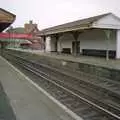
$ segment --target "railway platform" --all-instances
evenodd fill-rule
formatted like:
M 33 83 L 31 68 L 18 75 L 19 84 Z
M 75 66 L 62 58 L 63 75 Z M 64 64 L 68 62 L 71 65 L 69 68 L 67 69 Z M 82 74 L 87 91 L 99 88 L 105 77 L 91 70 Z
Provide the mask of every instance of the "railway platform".
M 40 88 L 35 84 L 27 77 L 23 74 L 17 69 L 4 59 L 5 58 L 0 57 L 0 81 L 10 102 L 10 106 L 11 105 L 17 120 L 75 120 L 73 119 L 79 120 L 83 120 L 78 118 L 77 117 L 77 116 L 66 108 L 58 103 L 57 102 L 59 101 L 55 101 L 49 94 L 45 93 L 45 91 Z
M 39 55 L 48 57 L 53 58 L 60 60 L 75 62 L 80 63 L 88 64 L 88 63 L 92 65 L 103 67 L 116 69 L 120 69 L 120 59 L 112 59 L 106 60 L 106 58 L 95 57 L 91 56 L 82 56 L 84 55 L 75 56 L 67 54 L 60 54 L 52 52 L 53 53 L 48 53 L 43 51 L 35 50 L 17 49 L 11 48 L 14 50 L 16 50 L 24 52 L 28 52 Z
M 46 56 L 60 60 L 70 61 L 73 62 L 80 63 L 89 64 L 102 67 L 117 69 L 120 69 L 120 60 L 118 59 L 112 59 L 106 60 L 106 58 L 95 57 L 91 56 L 82 56 L 84 55 L 75 56 L 67 54 L 62 54 L 52 53 L 48 53 L 35 51 L 31 51 L 32 53 L 44 56 Z

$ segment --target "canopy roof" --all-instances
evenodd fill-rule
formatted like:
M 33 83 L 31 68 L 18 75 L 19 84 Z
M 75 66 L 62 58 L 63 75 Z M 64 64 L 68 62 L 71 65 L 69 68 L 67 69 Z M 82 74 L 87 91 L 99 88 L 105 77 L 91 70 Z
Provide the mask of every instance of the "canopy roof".
M 0 32 L 1 32 L 13 23 L 16 17 L 15 15 L 1 8 L 0 9 Z
M 105 14 L 100 15 L 92 17 L 91 17 L 84 19 L 79 20 L 71 22 L 56 26 L 45 29 L 42 30 L 42 32 L 41 30 L 39 34 L 42 36 L 43 35 L 47 35 L 60 33 L 72 31 L 77 31 L 81 30 L 95 28 L 93 27 L 93 23 L 94 23 L 99 20 L 107 16 L 111 16 L 109 15 L 116 16 L 111 13 L 107 13 Z M 116 18 L 118 19 L 117 16 Z M 120 23 L 120 18 L 119 21 Z

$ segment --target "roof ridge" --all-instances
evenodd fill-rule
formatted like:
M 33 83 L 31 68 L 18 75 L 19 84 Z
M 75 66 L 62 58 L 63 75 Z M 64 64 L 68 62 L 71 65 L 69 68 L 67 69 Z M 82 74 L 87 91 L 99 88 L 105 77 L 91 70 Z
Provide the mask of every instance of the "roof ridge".
M 73 21 L 65 23 L 58 25 L 47 28 L 46 28 L 40 31 L 48 30 L 46 29 L 51 29 L 57 27 L 59 27 L 65 25 L 74 23 L 79 22 L 86 21 L 84 20 L 88 21 L 87 20 L 95 19 L 91 21 L 95 21 L 103 17 L 114 13 L 109 12 L 107 13 L 98 15 L 91 17 L 93 16 L 85 18 Z

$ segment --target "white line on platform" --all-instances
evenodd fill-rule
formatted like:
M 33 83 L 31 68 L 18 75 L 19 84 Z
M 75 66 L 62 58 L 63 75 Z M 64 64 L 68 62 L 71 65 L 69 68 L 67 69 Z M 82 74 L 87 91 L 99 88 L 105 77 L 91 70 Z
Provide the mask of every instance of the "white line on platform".
M 69 109 L 65 106 L 62 104 L 57 100 L 53 97 L 47 92 L 39 86 L 34 82 L 27 76 L 15 67 L 9 62 L 5 59 L 2 57 L 0 58 L 2 59 L 9 65 L 17 72 L 22 76 L 33 85 L 40 91 L 47 96 L 49 96 L 47 97 L 60 107 L 68 114 L 75 120 L 83 120 L 83 119 Z

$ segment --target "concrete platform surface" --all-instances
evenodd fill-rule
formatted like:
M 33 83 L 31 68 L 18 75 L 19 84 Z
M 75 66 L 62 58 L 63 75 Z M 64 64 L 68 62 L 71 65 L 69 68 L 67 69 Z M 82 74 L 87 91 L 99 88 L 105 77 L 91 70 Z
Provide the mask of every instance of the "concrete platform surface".
M 1 82 L 6 93 L 9 99 L 14 112 L 16 116 L 17 120 L 74 120 L 75 117 L 73 117 L 74 115 L 71 117 L 70 114 L 66 114 L 66 112 L 52 101 L 47 97 L 39 90 L 32 84 L 27 80 L 26 80 L 27 78 L 23 76 L 18 72 L 5 60 L 1 57 L 0 58 L 0 82 Z M 76 118 L 76 120 L 80 120 L 82 119 Z M 67 109 L 66 110 L 67 112 Z
M 61 60 L 76 62 L 80 63 L 84 63 L 98 66 L 103 67 L 116 69 L 120 69 L 120 60 L 118 59 L 112 59 L 106 60 L 106 58 L 95 57 L 91 56 L 85 56 L 79 55 L 81 56 L 76 56 L 64 54 L 51 53 L 47 53 L 35 51 L 28 51 L 35 54 L 36 54 L 50 57 L 58 59 L 63 59 Z
M 30 52 L 34 54 L 43 55 L 41 56 L 46 56 L 58 59 L 61 59 L 66 61 L 70 61 L 84 63 L 95 65 L 103 67 L 111 68 L 116 69 L 120 69 L 120 59 L 112 59 L 106 60 L 106 58 L 95 57 L 91 56 L 85 56 L 79 55 L 81 56 L 76 56 L 65 54 L 50 53 L 44 52 L 45 51 L 35 50 L 30 50 L 16 49 L 12 49 L 15 50 L 26 52 Z

